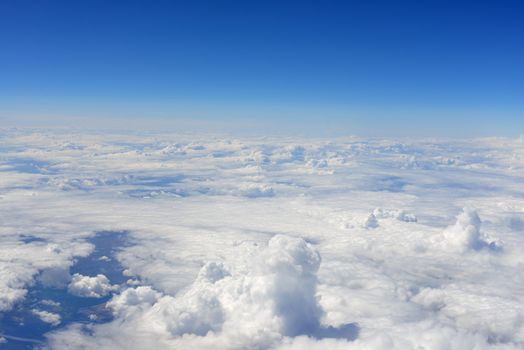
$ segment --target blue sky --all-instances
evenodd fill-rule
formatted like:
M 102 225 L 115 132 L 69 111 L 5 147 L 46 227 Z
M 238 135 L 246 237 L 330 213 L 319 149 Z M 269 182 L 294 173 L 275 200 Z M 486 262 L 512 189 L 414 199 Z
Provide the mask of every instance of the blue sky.
M 181 120 L 207 122 L 213 125 L 271 125 L 275 128 L 327 130 L 342 130 L 361 134 L 436 135 L 518 135 L 524 132 L 524 3 L 517 1 L 226 1 L 46 1 L 5 0 L 0 3 L 0 118 L 10 122 L 27 120 L 41 124 L 57 122 L 72 123 L 77 117 L 97 123 L 109 117 L 117 123 Z

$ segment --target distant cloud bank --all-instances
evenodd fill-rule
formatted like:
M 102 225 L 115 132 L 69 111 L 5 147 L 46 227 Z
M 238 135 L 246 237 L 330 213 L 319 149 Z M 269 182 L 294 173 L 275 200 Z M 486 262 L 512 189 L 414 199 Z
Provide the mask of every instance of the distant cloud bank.
M 152 348 L 242 349 L 521 349 L 524 345 L 524 282 L 521 271 L 524 261 L 524 191 L 521 185 L 524 171 L 524 139 L 496 138 L 444 140 L 432 139 L 257 137 L 234 137 L 202 134 L 76 132 L 69 130 L 45 130 L 7 129 L 0 131 L 0 312 L 6 321 L 19 309 L 26 306 L 25 320 L 46 328 L 43 348 L 147 349 Z M 113 242 L 115 248 L 102 251 L 93 240 L 96 232 L 125 232 L 126 241 Z M 83 311 L 87 318 L 82 322 L 69 318 L 67 299 L 94 303 Z M 89 272 L 76 270 L 78 260 L 94 257 Z M 54 291 L 33 303 L 35 285 Z M 8 332 L 0 334 L 0 343 L 23 341 Z M 118 266 L 124 279 L 117 282 L 111 266 Z M 65 295 L 61 301 L 53 295 Z

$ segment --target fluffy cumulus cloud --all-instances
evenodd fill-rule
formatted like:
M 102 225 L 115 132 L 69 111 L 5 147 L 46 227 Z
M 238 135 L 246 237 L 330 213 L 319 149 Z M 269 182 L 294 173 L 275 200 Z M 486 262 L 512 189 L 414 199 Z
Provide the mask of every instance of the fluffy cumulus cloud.
M 108 308 L 112 309 L 115 314 L 119 315 L 132 312 L 134 308 L 139 308 L 140 306 L 144 306 L 152 305 L 157 302 L 160 297 L 161 297 L 161 293 L 159 293 L 148 286 L 140 286 L 138 287 L 125 289 L 120 295 L 115 295 L 107 304 Z
M 88 346 L 101 341 L 108 348 L 124 343 L 125 339 L 104 338 L 108 329 L 119 323 L 118 334 L 126 335 L 136 330 L 140 333 L 156 332 L 157 336 L 174 345 L 188 338 L 196 345 L 204 347 L 210 337 L 223 347 L 264 348 L 273 346 L 284 337 L 292 337 L 300 335 L 318 335 L 323 333 L 320 322 L 323 312 L 319 304 L 316 291 L 317 275 L 321 260 L 318 252 L 302 239 L 283 235 L 276 235 L 270 239 L 266 246 L 249 256 L 249 262 L 238 270 L 229 271 L 223 263 L 209 262 L 202 267 L 193 283 L 175 296 L 166 295 L 154 290 L 149 286 L 130 288 L 115 296 L 107 304 L 117 319 L 113 324 L 97 326 L 92 330 L 94 337 L 81 333 L 75 335 L 75 346 Z M 59 334 L 52 337 L 52 344 L 57 347 L 66 346 L 62 338 L 70 339 L 71 334 L 80 330 L 74 329 L 66 336 Z M 126 345 L 132 348 L 133 344 Z
M 1 254 L 0 261 L 0 305 L 0 312 L 12 309 L 14 305 L 24 299 L 27 293 L 27 286 L 33 283 L 35 278 L 48 285 L 64 285 L 69 279 L 68 269 L 75 257 L 86 256 L 92 251 L 92 245 L 85 242 L 72 240 L 58 243 L 50 243 L 45 241 L 23 242 L 18 234 L 5 236 L 0 247 Z M 5 231 L 9 231 L 10 227 L 4 227 Z
M 479 250 L 485 248 L 497 248 L 496 242 L 488 242 L 481 232 L 481 220 L 477 212 L 471 208 L 464 208 L 462 212 L 457 216 L 455 224 L 446 228 L 443 232 L 441 237 L 435 237 L 435 244 L 441 243 L 446 248 L 460 252 L 465 252 L 469 250 Z
M 75 273 L 67 287 L 69 293 L 73 295 L 82 297 L 99 298 L 105 296 L 116 289 L 118 287 L 111 284 L 107 277 L 102 274 L 99 274 L 93 277 L 81 275 L 82 274 Z
M 89 348 L 112 349 L 389 349 L 415 350 L 424 349 L 522 349 L 524 345 L 524 279 L 521 272 L 524 261 L 524 205 L 521 175 L 524 171 L 524 144 L 521 139 L 425 140 L 365 139 L 350 137 L 336 139 L 266 138 L 171 134 L 116 134 L 17 129 L 1 131 L 0 186 L 0 317 L 30 305 L 27 314 L 53 326 L 41 347 L 53 349 Z M 91 299 L 81 301 L 96 303 L 81 322 L 67 317 L 68 299 L 34 300 L 36 286 Z M 101 254 L 88 239 L 99 231 L 129 232 L 128 243 Z M 75 273 L 75 263 L 91 255 L 90 273 Z M 113 280 L 114 266 L 122 269 L 124 276 L 120 282 Z M 14 335 L 3 334 L 1 339 L 10 342 Z
M 56 326 L 60 324 L 61 320 L 61 316 L 58 314 L 46 311 L 44 310 L 34 309 L 33 308 L 32 313 L 40 318 L 43 322 L 48 323 L 54 326 Z

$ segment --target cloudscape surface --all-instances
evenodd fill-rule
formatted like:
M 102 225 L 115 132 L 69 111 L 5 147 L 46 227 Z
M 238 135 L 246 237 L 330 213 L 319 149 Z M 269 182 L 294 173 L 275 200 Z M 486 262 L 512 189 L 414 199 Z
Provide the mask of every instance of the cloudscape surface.
M 2 225 L 0 297 L 2 340 L 13 348 L 32 341 L 44 348 L 144 349 L 148 348 L 301 349 L 521 349 L 524 345 L 524 277 L 522 271 L 524 242 L 524 143 L 523 139 L 426 140 L 341 138 L 337 139 L 269 138 L 235 138 L 212 135 L 74 133 L 70 131 L 14 130 L 1 133 L 0 206 Z
M 516 1 L 195 1 L 0 0 L 0 350 L 126 349 L 327 350 L 524 350 L 524 2 Z

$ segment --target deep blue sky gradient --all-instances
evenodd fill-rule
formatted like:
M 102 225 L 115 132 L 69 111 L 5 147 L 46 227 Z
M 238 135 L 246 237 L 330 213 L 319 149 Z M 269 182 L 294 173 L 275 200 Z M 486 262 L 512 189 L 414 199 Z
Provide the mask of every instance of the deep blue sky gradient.
M 275 124 L 290 128 L 307 125 L 313 128 L 331 127 L 367 134 L 502 134 L 512 135 L 524 133 L 524 1 L 227 1 L 192 1 L 2 0 L 0 4 L 0 118 L 30 119 L 43 122 L 80 117 L 97 120 L 111 116 L 121 121 L 167 119 L 206 120 L 215 123 L 240 121 L 244 124 Z

